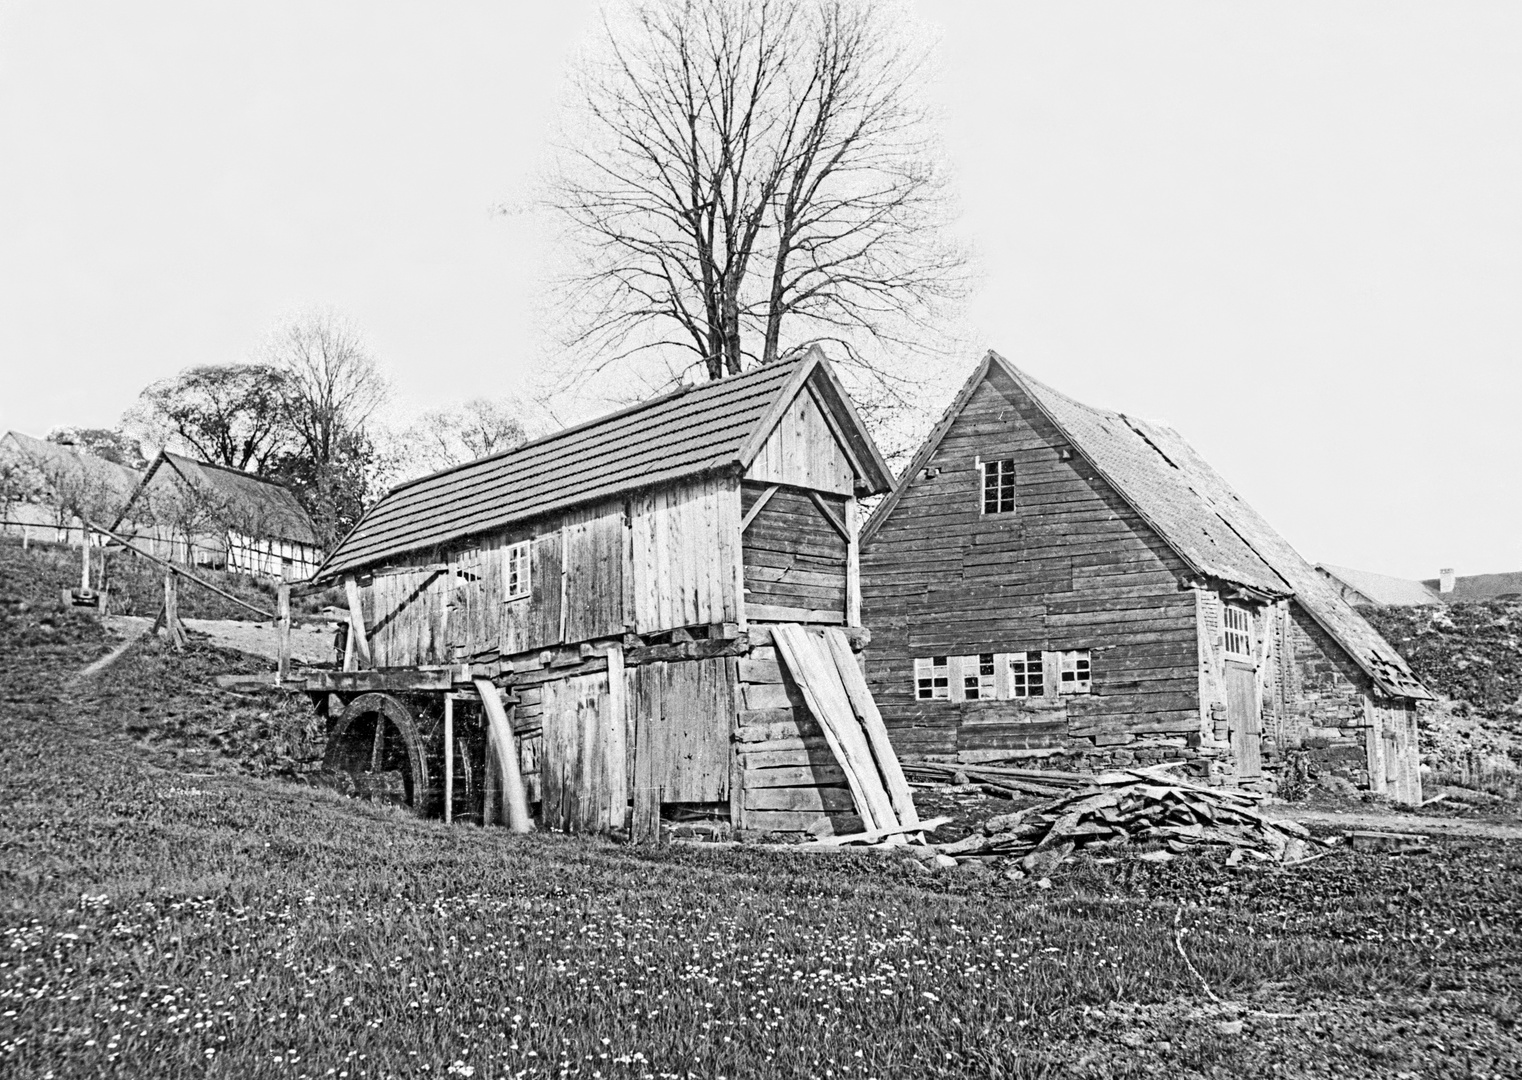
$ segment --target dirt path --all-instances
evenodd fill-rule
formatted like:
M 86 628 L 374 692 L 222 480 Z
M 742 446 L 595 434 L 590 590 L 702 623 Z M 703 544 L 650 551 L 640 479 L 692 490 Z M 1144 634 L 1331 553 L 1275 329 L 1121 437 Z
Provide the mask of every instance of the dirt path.
M 184 619 L 183 624 L 188 630 L 206 635 L 216 645 L 274 660 L 278 659 L 278 636 L 272 624 L 235 620 Z M 320 663 L 333 657 L 333 633 L 325 627 L 293 626 L 291 637 L 291 654 L 293 660 L 306 663 Z M 129 637 L 129 643 L 148 629 L 153 621 L 145 617 L 129 616 L 109 616 L 101 621 L 107 628 Z
M 1330 825 L 1348 829 L 1361 829 L 1424 834 L 1435 837 L 1467 837 L 1505 839 L 1522 839 L 1522 822 L 1475 821 L 1427 815 L 1301 808 L 1293 806 L 1276 805 L 1262 808 L 1266 816 L 1291 820 L 1306 824 Z

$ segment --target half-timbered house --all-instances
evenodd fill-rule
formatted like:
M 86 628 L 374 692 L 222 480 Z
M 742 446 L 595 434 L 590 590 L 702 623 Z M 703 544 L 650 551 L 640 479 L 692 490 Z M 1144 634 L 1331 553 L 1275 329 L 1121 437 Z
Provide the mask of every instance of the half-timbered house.
M 350 598 L 351 625 L 345 672 L 304 675 L 314 697 L 338 693 L 344 711 L 334 719 L 329 760 L 364 785 L 381 773 L 397 775 L 400 797 L 420 812 L 496 817 L 500 768 L 520 773 L 527 802 L 544 825 L 569 830 L 654 832 L 660 816 L 758 832 L 846 827 L 860 817 L 878 826 L 840 755 L 816 716 L 844 698 L 820 699 L 797 668 L 825 656 L 841 660 L 830 687 L 849 691 L 851 673 L 866 691 L 850 649 L 862 644 L 857 545 L 858 498 L 887 491 L 892 477 L 829 363 L 815 350 L 745 374 L 669 394 L 513 449 L 405 484 L 383 498 L 326 559 L 315 579 L 343 583 Z M 502 695 L 516 753 L 504 762 L 485 744 L 504 741 L 486 718 L 474 743 L 452 727 L 454 706 L 491 711 L 494 693 Z M 787 652 L 788 633 L 809 656 Z
M 1265 762 L 1296 748 L 1372 790 L 1406 803 L 1420 800 L 1416 704 L 1429 696 L 1396 652 L 1168 426 L 1082 405 L 1027 376 L 994 352 L 986 355 L 861 536 L 864 620 L 873 630 L 868 679 L 900 754 L 968 761 L 1029 757 L 1088 769 L 1184 758 L 1216 784 L 1266 785 Z

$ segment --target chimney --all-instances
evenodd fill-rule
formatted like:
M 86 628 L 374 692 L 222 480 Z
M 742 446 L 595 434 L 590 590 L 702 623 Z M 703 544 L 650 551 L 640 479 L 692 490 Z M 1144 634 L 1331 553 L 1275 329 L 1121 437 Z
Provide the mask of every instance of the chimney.
M 1455 585 L 1455 573 L 1453 568 L 1444 568 L 1439 570 L 1439 592 L 1443 594 L 1453 593 Z

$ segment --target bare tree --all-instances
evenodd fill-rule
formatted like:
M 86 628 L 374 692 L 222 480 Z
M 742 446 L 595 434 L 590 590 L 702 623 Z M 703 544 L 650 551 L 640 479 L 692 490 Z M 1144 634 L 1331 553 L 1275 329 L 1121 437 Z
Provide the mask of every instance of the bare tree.
M 126 419 L 155 443 L 170 446 L 204 460 L 261 476 L 268 475 L 280 457 L 291 449 L 292 431 L 285 413 L 288 374 L 272 364 L 198 365 L 146 388 L 137 403 Z
M 574 91 L 580 114 L 564 146 L 550 197 L 575 245 L 570 341 L 583 375 L 652 348 L 682 346 L 702 375 L 714 380 L 775 359 L 786 349 L 824 340 L 839 343 L 849 361 L 880 379 L 902 384 L 906 375 L 882 357 L 925 344 L 944 303 L 962 293 L 964 258 L 947 237 L 949 209 L 944 175 L 917 88 L 925 72 L 926 53 L 899 33 L 907 14 L 898 5 L 852 0 L 636 0 L 604 20 L 602 41 L 577 70 Z
M 287 420 L 301 444 L 301 451 L 318 465 L 330 463 L 341 452 L 345 440 L 365 428 L 376 409 L 385 401 L 390 390 L 355 326 L 331 313 L 320 313 L 296 318 L 275 332 L 267 345 L 267 361 L 282 372 L 281 393 Z
M 330 312 L 299 317 L 273 333 L 266 348 L 265 361 L 282 372 L 282 408 L 293 435 L 294 448 L 281 460 L 274 473 L 293 487 L 314 521 L 325 546 L 330 546 L 354 525 L 373 499 L 378 481 L 376 448 L 369 429 L 371 418 L 387 397 L 390 389 L 355 326 Z
M 431 410 L 423 413 L 403 431 L 397 447 L 395 469 L 403 478 L 435 472 L 466 462 L 515 448 L 528 440 L 523 418 L 526 408 L 517 401 L 474 398 L 455 409 Z

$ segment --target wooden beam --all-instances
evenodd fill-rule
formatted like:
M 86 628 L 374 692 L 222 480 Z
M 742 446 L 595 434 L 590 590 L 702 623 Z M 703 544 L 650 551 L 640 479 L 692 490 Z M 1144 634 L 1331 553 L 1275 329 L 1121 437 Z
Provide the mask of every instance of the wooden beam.
M 366 668 L 374 667 L 371 651 L 366 632 L 358 583 L 354 575 L 349 575 L 344 578 L 344 586 L 349 609 L 350 640 L 353 644 L 355 659 L 360 666 Z
M 745 513 L 741 521 L 740 530 L 742 535 L 778 489 L 778 485 L 771 485 L 759 496 L 749 511 Z
M 845 522 L 836 517 L 833 510 L 823 497 L 821 493 L 809 488 L 809 495 L 827 521 L 837 530 L 849 546 L 854 539 Z
M 274 613 L 260 608 L 211 583 L 200 578 L 192 572 L 135 547 L 126 539 L 112 531 L 86 522 L 87 528 L 106 536 L 119 543 L 127 550 L 178 575 L 251 611 L 266 620 L 272 620 L 276 617 Z

